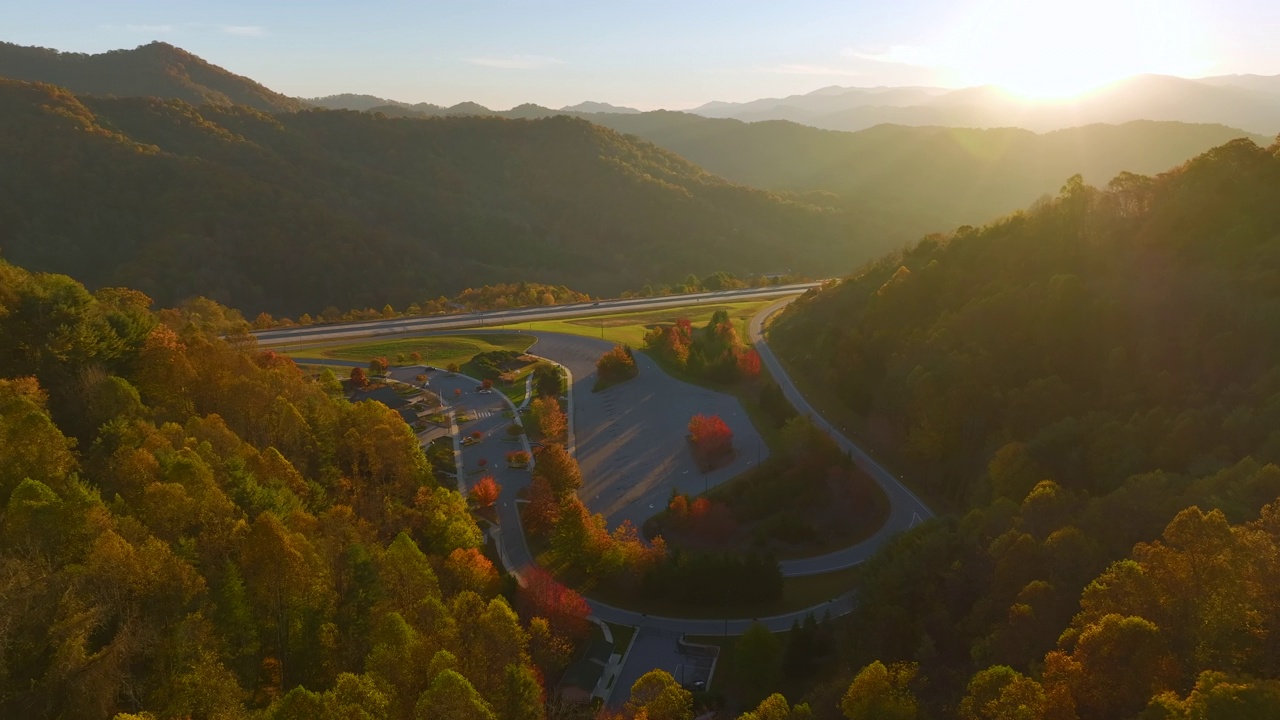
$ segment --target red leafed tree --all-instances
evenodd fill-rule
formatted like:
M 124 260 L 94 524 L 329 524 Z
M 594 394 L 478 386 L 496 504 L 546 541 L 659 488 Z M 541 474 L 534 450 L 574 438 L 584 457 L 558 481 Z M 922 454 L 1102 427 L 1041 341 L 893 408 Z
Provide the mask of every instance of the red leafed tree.
M 488 378 L 482 379 L 482 389 L 487 390 L 493 388 L 493 380 Z
M 547 571 L 533 566 L 523 575 L 526 582 L 520 594 L 526 615 L 546 618 L 555 634 L 577 640 L 585 639 L 589 633 L 589 607 L 581 595 L 559 583 Z
M 493 505 L 497 500 L 501 491 L 501 485 L 497 483 L 492 476 L 485 475 L 470 490 L 469 494 L 470 500 L 480 507 L 488 507 Z
M 693 521 L 698 521 L 704 518 L 708 513 L 711 507 L 711 503 L 706 497 L 700 497 L 695 500 L 690 508 L 689 513 Z
M 545 535 L 551 532 L 560 516 L 560 507 L 557 495 L 546 478 L 535 474 L 529 488 L 529 502 L 526 506 L 523 515 L 527 528 L 532 535 Z
M 369 383 L 367 375 L 363 368 L 357 367 L 353 367 L 350 373 L 350 379 L 353 386 L 357 388 L 362 388 L 367 387 Z
M 389 360 L 385 357 L 374 357 L 369 362 L 370 369 L 375 373 L 385 373 L 389 367 Z
M 696 451 L 705 458 L 712 459 L 719 458 L 731 451 L 732 447 L 732 431 L 722 419 L 716 415 L 707 416 L 699 414 L 692 418 L 689 425 L 690 438 Z
M 748 349 L 738 354 L 737 359 L 738 368 L 740 375 L 744 380 L 748 380 L 756 378 L 760 374 L 761 366 L 761 360 L 758 352 L 754 349 Z

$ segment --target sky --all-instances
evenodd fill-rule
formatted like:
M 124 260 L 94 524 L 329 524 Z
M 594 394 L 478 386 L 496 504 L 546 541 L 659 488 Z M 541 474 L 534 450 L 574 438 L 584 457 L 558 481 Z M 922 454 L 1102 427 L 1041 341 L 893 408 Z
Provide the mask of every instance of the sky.
M 687 0 L 683 2 L 420 0 L 312 1 L 175 0 L 10 0 L 0 4 L 0 40 L 90 54 L 163 40 L 290 96 L 311 97 L 347 92 L 446 105 L 472 100 L 497 110 L 528 102 L 555 108 L 589 100 L 647 109 L 688 109 L 710 101 L 739 101 L 804 93 L 826 86 L 933 85 L 952 87 L 994 83 L 1031 97 L 1062 98 L 1128 75 L 1151 72 L 1193 77 L 1235 73 L 1280 74 L 1280 1 L 1268 0 L 917 0 L 834 2 L 822 0 L 755 1 Z

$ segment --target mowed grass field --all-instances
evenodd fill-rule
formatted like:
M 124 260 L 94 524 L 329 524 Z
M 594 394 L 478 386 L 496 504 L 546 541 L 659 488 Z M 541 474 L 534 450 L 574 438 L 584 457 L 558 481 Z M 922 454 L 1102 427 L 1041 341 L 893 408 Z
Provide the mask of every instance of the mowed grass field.
M 408 356 L 415 351 L 421 354 L 423 363 L 439 367 L 443 367 L 451 363 L 466 364 L 477 354 L 498 350 L 506 350 L 524 353 L 533 343 L 534 338 L 526 335 L 512 334 L 460 334 L 456 335 L 365 341 L 358 341 L 351 344 L 309 348 L 291 349 L 286 352 L 297 361 L 304 363 L 307 358 L 366 361 L 379 356 L 386 357 L 395 365 L 398 354 Z
M 673 323 L 680 318 L 687 318 L 696 326 L 705 325 L 716 311 L 725 309 L 738 326 L 777 299 L 735 303 L 711 303 L 673 308 L 572 318 L 561 320 L 539 321 L 498 326 L 502 329 L 556 332 L 599 338 L 637 348 L 642 347 L 644 335 L 652 325 Z

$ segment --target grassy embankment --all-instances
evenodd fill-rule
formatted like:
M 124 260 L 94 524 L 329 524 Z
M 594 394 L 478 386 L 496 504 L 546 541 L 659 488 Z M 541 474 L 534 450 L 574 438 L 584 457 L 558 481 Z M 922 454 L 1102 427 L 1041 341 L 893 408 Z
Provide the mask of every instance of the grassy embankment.
M 706 324 L 717 310 L 726 310 L 735 321 L 748 319 L 775 300 L 733 303 L 710 303 L 683 307 L 609 314 L 560 320 L 540 321 L 498 326 L 499 329 L 557 332 L 592 337 L 630 346 L 638 350 L 642 347 L 644 334 L 654 325 L 674 323 L 678 318 L 687 318 L 695 324 Z
M 346 344 L 327 344 L 313 347 L 291 348 L 285 352 L 304 366 L 308 359 L 329 359 L 366 361 L 379 356 L 388 358 L 394 365 L 408 364 L 410 355 L 414 352 L 420 353 L 423 364 L 443 368 L 453 363 L 459 364 L 461 373 L 475 377 L 479 372 L 472 364 L 472 358 L 482 353 L 499 350 L 505 350 L 523 353 L 534 343 L 534 337 L 518 334 L 460 334 L 456 335 L 407 338 L 388 340 L 361 340 Z M 528 366 L 515 372 L 511 384 L 497 383 L 496 387 L 518 405 L 523 401 L 525 392 L 525 378 L 533 367 Z

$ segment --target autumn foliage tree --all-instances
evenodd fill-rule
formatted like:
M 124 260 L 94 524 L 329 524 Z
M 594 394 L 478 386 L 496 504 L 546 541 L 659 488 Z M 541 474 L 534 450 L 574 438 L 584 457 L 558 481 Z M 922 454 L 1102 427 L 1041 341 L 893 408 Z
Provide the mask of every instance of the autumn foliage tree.
M 697 414 L 691 420 L 688 427 L 690 440 L 696 453 L 704 464 L 715 463 L 729 454 L 732 450 L 733 433 L 726 423 L 717 415 L 707 415 Z
M 520 591 L 521 604 L 529 615 L 546 618 L 555 635 L 575 639 L 585 638 L 589 632 L 589 621 L 590 609 L 582 596 L 558 582 L 549 572 L 534 566 L 524 573 L 525 584 Z
M 381 375 L 386 373 L 390 366 L 389 360 L 385 357 L 379 356 L 370 359 L 369 364 L 370 370 L 375 374 Z
M 524 506 L 523 518 L 528 532 L 534 536 L 544 536 L 550 534 L 560 517 L 560 500 L 546 477 L 535 474 L 529 488 L 529 502 Z
M 393 411 L 378 403 L 349 403 L 332 390 L 335 378 L 311 379 L 284 357 L 261 351 L 229 321 L 229 313 L 204 300 L 158 315 L 132 315 L 126 292 L 89 293 L 65 277 L 29 274 L 0 262 L 0 648 L 0 717 L 121 718 L 412 718 L 419 705 L 432 717 L 540 718 L 542 705 L 530 634 L 498 591 L 497 572 L 479 550 L 483 538 L 463 495 L 438 483 L 414 433 Z M 539 652 L 564 646 L 547 628 L 539 639 Z
M 623 382 L 636 376 L 638 371 L 631 348 L 623 345 L 616 345 L 598 359 L 596 366 L 598 378 L 595 390 L 599 390 L 611 385 Z
M 532 401 L 530 405 L 530 416 L 545 441 L 556 443 L 562 442 L 567 428 L 567 418 L 560 406 L 559 400 L 554 397 L 541 397 Z
M 359 367 L 353 367 L 350 372 L 350 380 L 352 385 L 357 388 L 365 388 L 370 384 L 365 370 Z
M 469 499 L 477 506 L 482 508 L 491 506 L 498 500 L 501 490 L 501 485 L 497 483 L 492 476 L 486 475 L 476 482 L 469 492 Z
M 645 348 L 668 364 L 698 377 L 716 382 L 733 383 L 753 380 L 760 374 L 760 359 L 758 353 L 745 344 L 727 311 L 721 310 L 715 312 L 706 325 L 695 329 L 689 320 L 683 318 L 670 325 L 659 325 L 645 334 Z
M 750 348 L 736 352 L 738 373 L 741 378 L 745 380 L 752 380 L 759 376 L 761 369 L 761 359 L 759 353 L 753 348 Z

